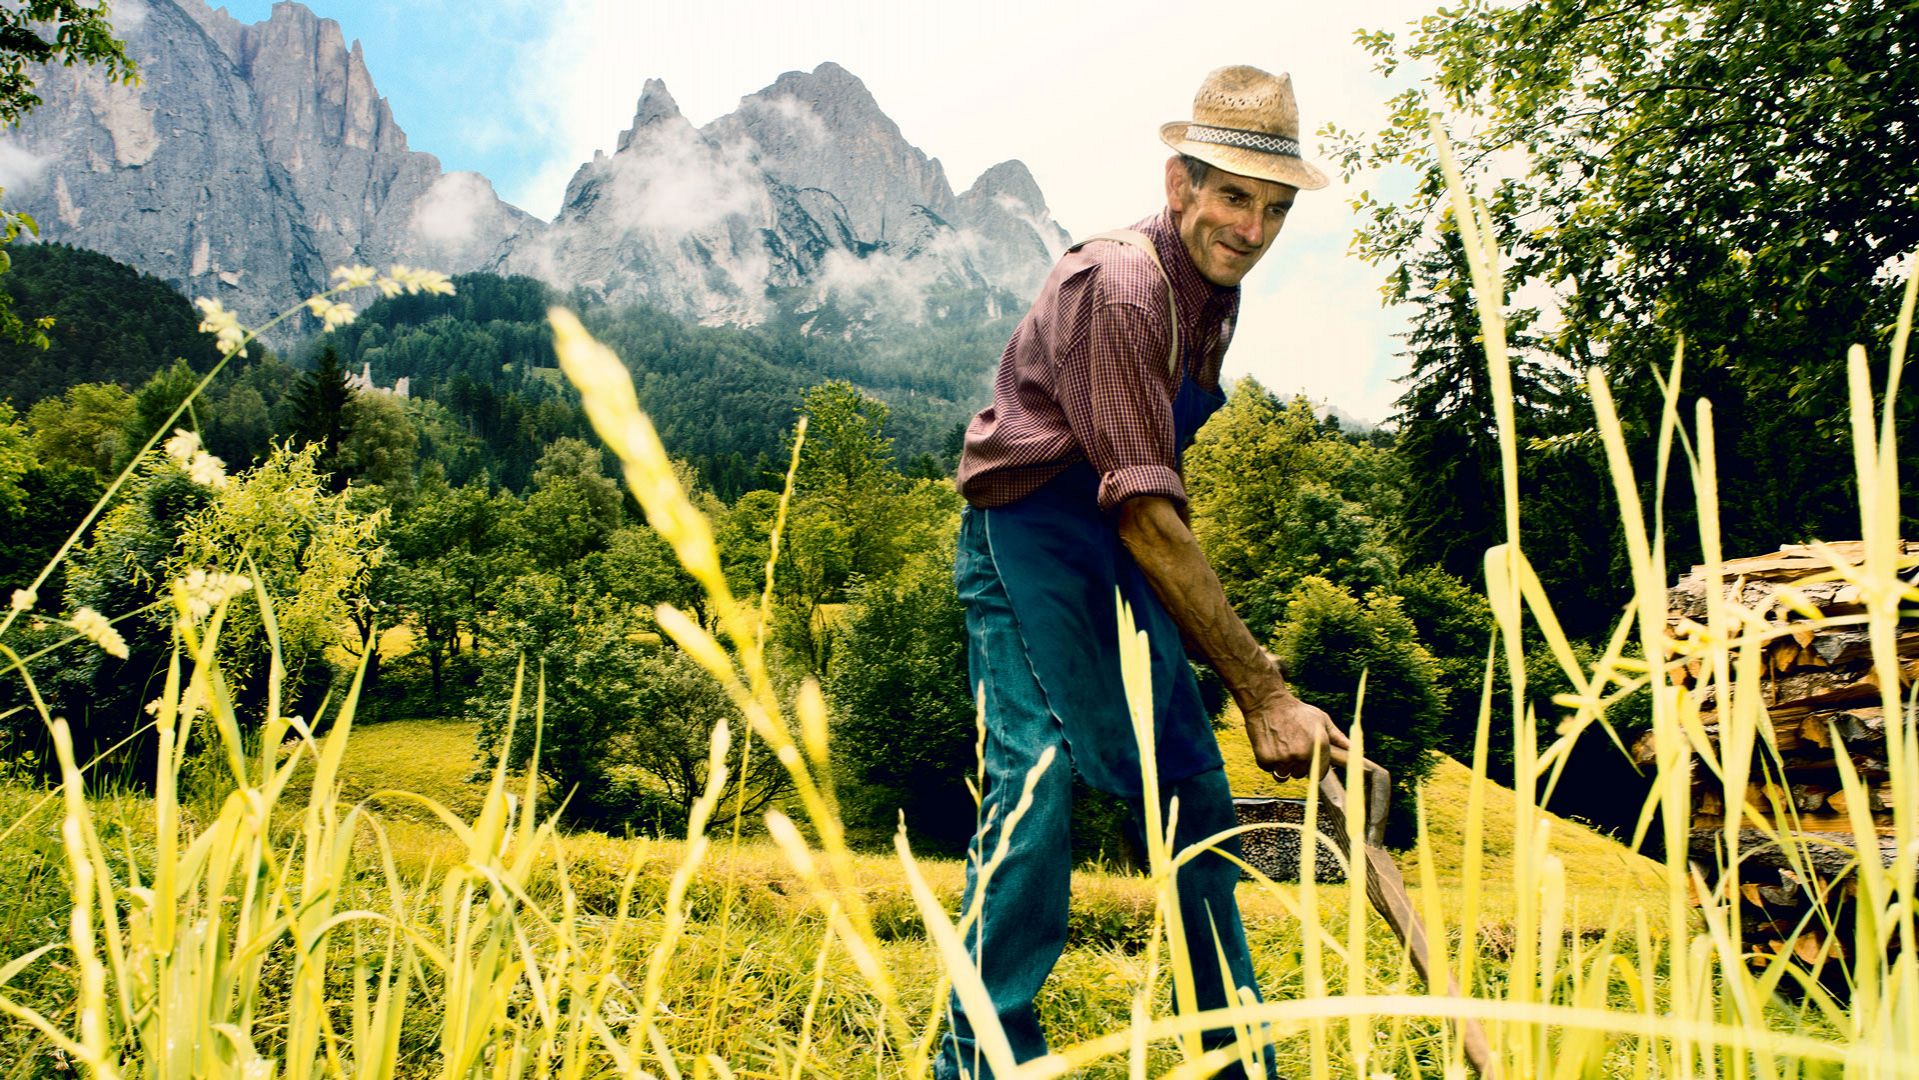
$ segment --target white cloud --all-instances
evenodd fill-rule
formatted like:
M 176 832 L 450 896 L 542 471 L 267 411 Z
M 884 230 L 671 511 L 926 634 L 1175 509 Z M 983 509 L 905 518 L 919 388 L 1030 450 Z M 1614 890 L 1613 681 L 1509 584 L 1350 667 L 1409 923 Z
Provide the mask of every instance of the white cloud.
M 477 154 L 483 155 L 510 147 L 521 139 L 521 133 L 500 117 L 492 113 L 482 112 L 459 126 L 460 138 L 467 148 Z
M 0 189 L 17 194 L 34 190 L 44 175 L 50 159 L 35 153 L 11 138 L 0 138 Z
M 1057 260 L 1064 252 L 1066 244 L 1061 243 L 1050 215 L 1009 194 L 999 194 L 993 201 L 1002 210 L 1031 229 L 1046 249 L 1050 259 Z
M 424 242 L 445 249 L 460 249 L 473 241 L 482 225 L 487 223 L 498 210 L 493 189 L 485 178 L 470 172 L 451 172 L 439 177 L 415 206 L 409 224 L 412 232 Z
M 1275 250 L 1250 276 L 1243 295 L 1239 324 L 1224 367 L 1228 377 L 1251 375 L 1280 396 L 1303 394 L 1316 401 L 1332 403 L 1356 417 L 1375 424 L 1387 417 L 1400 390 L 1391 380 L 1404 371 L 1404 362 L 1394 357 L 1401 344 L 1393 335 L 1402 328 L 1394 313 L 1381 309 L 1376 300 L 1377 272 L 1361 263 L 1336 261 L 1308 248 L 1289 261 L 1285 249 Z
M 833 301 L 840 309 L 856 316 L 876 315 L 914 325 L 924 322 L 929 289 L 940 279 L 940 267 L 931 260 L 921 259 L 910 260 L 886 253 L 875 253 L 862 257 L 843 250 L 833 250 L 826 255 L 815 277 L 822 298 Z
M 982 244 L 978 235 L 968 230 L 946 230 L 932 236 L 911 259 L 886 251 L 860 256 L 838 248 L 827 253 L 814 277 L 823 298 L 831 299 L 848 312 L 917 324 L 925 320 L 930 291 L 955 268 L 977 259 Z
M 145 25 L 149 11 L 144 0 L 119 0 L 111 5 L 111 24 L 116 34 L 123 37 L 128 34 L 139 32 Z
M 605 203 L 619 226 L 668 238 L 709 231 L 732 217 L 765 218 L 769 212 L 769 196 L 756 167 L 751 164 L 748 144 L 737 143 L 721 147 L 713 147 L 688 125 L 667 121 L 636 136 L 636 145 L 608 159 Z

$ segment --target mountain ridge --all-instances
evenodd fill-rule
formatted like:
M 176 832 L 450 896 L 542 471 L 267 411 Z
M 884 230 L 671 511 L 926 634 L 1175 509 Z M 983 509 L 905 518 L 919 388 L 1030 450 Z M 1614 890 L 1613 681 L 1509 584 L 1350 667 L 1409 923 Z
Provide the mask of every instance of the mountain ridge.
M 835 62 L 783 73 L 727 114 L 697 128 L 685 118 L 663 82 L 649 79 L 638 100 L 632 126 L 575 171 L 560 211 L 548 222 L 505 202 L 483 174 L 445 170 L 436 156 L 413 148 L 373 80 L 359 42 L 348 42 L 339 24 L 292 0 L 279 0 L 266 20 L 249 24 L 200 0 L 124 0 L 115 10 L 143 77 L 137 86 L 110 84 L 84 68 L 38 68 L 34 73 L 45 103 L 3 141 L 7 200 L 41 220 L 44 238 L 98 250 L 197 295 L 214 296 L 253 321 L 325 286 L 330 269 L 344 264 L 409 262 L 445 270 L 526 273 L 615 302 L 645 302 L 702 322 L 747 325 L 829 307 L 870 319 L 923 317 L 925 305 L 914 296 L 936 286 L 1004 293 L 1023 300 L 1067 241 L 1023 163 L 1002 161 L 956 195 L 940 162 L 907 140 L 858 77 Z

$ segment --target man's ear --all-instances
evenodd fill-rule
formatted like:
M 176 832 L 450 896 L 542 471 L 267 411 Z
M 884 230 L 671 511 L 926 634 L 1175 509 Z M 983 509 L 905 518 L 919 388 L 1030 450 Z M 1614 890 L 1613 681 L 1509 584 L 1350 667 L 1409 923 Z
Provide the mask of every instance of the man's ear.
M 1193 191 L 1190 177 L 1177 155 L 1166 160 L 1165 177 L 1167 205 L 1175 212 L 1183 212 L 1187 207 L 1192 197 Z

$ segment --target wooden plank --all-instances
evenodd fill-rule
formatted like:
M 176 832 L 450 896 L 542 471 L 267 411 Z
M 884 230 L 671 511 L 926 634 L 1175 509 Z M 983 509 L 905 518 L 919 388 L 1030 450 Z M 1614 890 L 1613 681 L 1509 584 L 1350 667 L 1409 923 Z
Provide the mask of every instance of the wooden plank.
M 1801 666 L 1846 668 L 1871 665 L 1872 659 L 1870 634 L 1864 627 L 1835 627 L 1820 631 L 1797 658 Z M 1895 653 L 1902 661 L 1919 657 L 1919 629 L 1898 633 L 1895 638 Z
M 1796 823 L 1776 822 L 1782 829 L 1793 823 L 1799 832 L 1824 834 L 1833 833 L 1852 833 L 1850 815 L 1833 813 L 1800 815 Z M 1892 816 L 1888 813 L 1873 813 L 1871 817 L 1875 831 L 1889 836 L 1893 827 Z
M 1726 578 L 1743 577 L 1768 580 L 1788 581 L 1834 570 L 1827 556 L 1809 545 L 1786 545 L 1774 553 L 1724 561 L 1721 571 Z M 1864 541 L 1835 541 L 1825 545 L 1830 552 L 1849 565 L 1859 565 L 1866 557 Z M 1897 565 L 1902 569 L 1919 563 L 1919 543 L 1903 542 L 1898 547 Z M 1705 565 L 1695 565 L 1688 577 L 1704 578 Z
M 1826 785 L 1809 782 L 1789 782 L 1788 787 L 1792 804 L 1803 812 L 1814 812 L 1824 809 L 1834 789 Z
M 1793 819 L 1784 814 L 1774 814 L 1769 806 L 1750 806 L 1751 811 L 1780 831 L 1816 834 L 1851 834 L 1852 827 L 1849 815 L 1830 812 L 1802 813 Z M 1690 827 L 1695 834 L 1703 831 L 1722 833 L 1726 818 L 1723 812 L 1713 813 L 1695 812 L 1690 817 Z M 1871 817 L 1876 833 L 1890 837 L 1893 825 L 1891 812 L 1874 812 Z M 1745 818 L 1746 823 L 1750 825 L 1750 818 Z
M 1765 688 L 1767 710 L 1777 724 L 1783 718 L 1797 719 L 1806 713 L 1856 702 L 1870 701 L 1879 697 L 1877 673 L 1870 669 L 1803 669 L 1769 679 Z M 1691 691 L 1702 713 L 1716 713 L 1720 689 L 1715 683 Z M 1899 674 L 1902 687 L 1919 677 L 1919 659 L 1903 665 Z
M 1729 571 L 1720 581 L 1721 594 L 1729 603 L 1757 613 L 1788 609 L 1776 598 L 1780 588 L 1790 587 L 1807 606 L 1827 616 L 1863 613 L 1862 596 L 1857 586 L 1843 580 L 1814 581 L 1810 579 L 1830 569 L 1823 561 L 1813 560 L 1796 564 L 1803 569 L 1768 571 L 1744 575 Z M 1682 577 L 1669 592 L 1669 623 L 1676 623 L 1684 618 L 1703 623 L 1706 616 L 1706 585 L 1702 567 Z M 1904 560 L 1907 566 L 1919 564 L 1919 554 L 1909 554 Z
M 1832 731 L 1835 727 L 1841 744 L 1848 747 L 1871 745 L 1883 742 L 1885 733 L 1885 720 L 1882 707 L 1874 705 L 1824 710 L 1804 714 L 1798 725 L 1799 732 L 1809 741 L 1823 747 L 1830 747 Z
M 1823 936 L 1818 930 L 1814 929 L 1802 934 L 1794 941 L 1793 953 L 1796 958 L 1809 966 L 1819 961 L 1822 950 Z
M 1865 789 L 1868 810 L 1875 813 L 1890 811 L 1893 806 L 1894 797 L 1890 784 L 1874 784 Z M 1827 801 L 1828 805 L 1833 813 L 1846 814 L 1852 802 L 1843 790 L 1833 791 Z
M 1767 665 L 1774 674 L 1783 674 L 1796 668 L 1800 653 L 1799 646 L 1789 638 L 1777 638 L 1767 643 Z

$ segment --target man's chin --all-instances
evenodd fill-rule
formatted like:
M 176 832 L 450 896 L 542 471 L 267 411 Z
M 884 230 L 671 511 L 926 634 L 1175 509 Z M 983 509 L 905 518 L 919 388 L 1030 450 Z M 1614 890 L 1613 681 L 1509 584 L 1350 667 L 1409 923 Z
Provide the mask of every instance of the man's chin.
M 1257 262 L 1257 258 L 1241 257 L 1235 258 L 1231 257 L 1217 258 L 1210 261 L 1209 265 L 1202 269 L 1202 276 L 1216 286 L 1225 287 L 1237 286 Z

